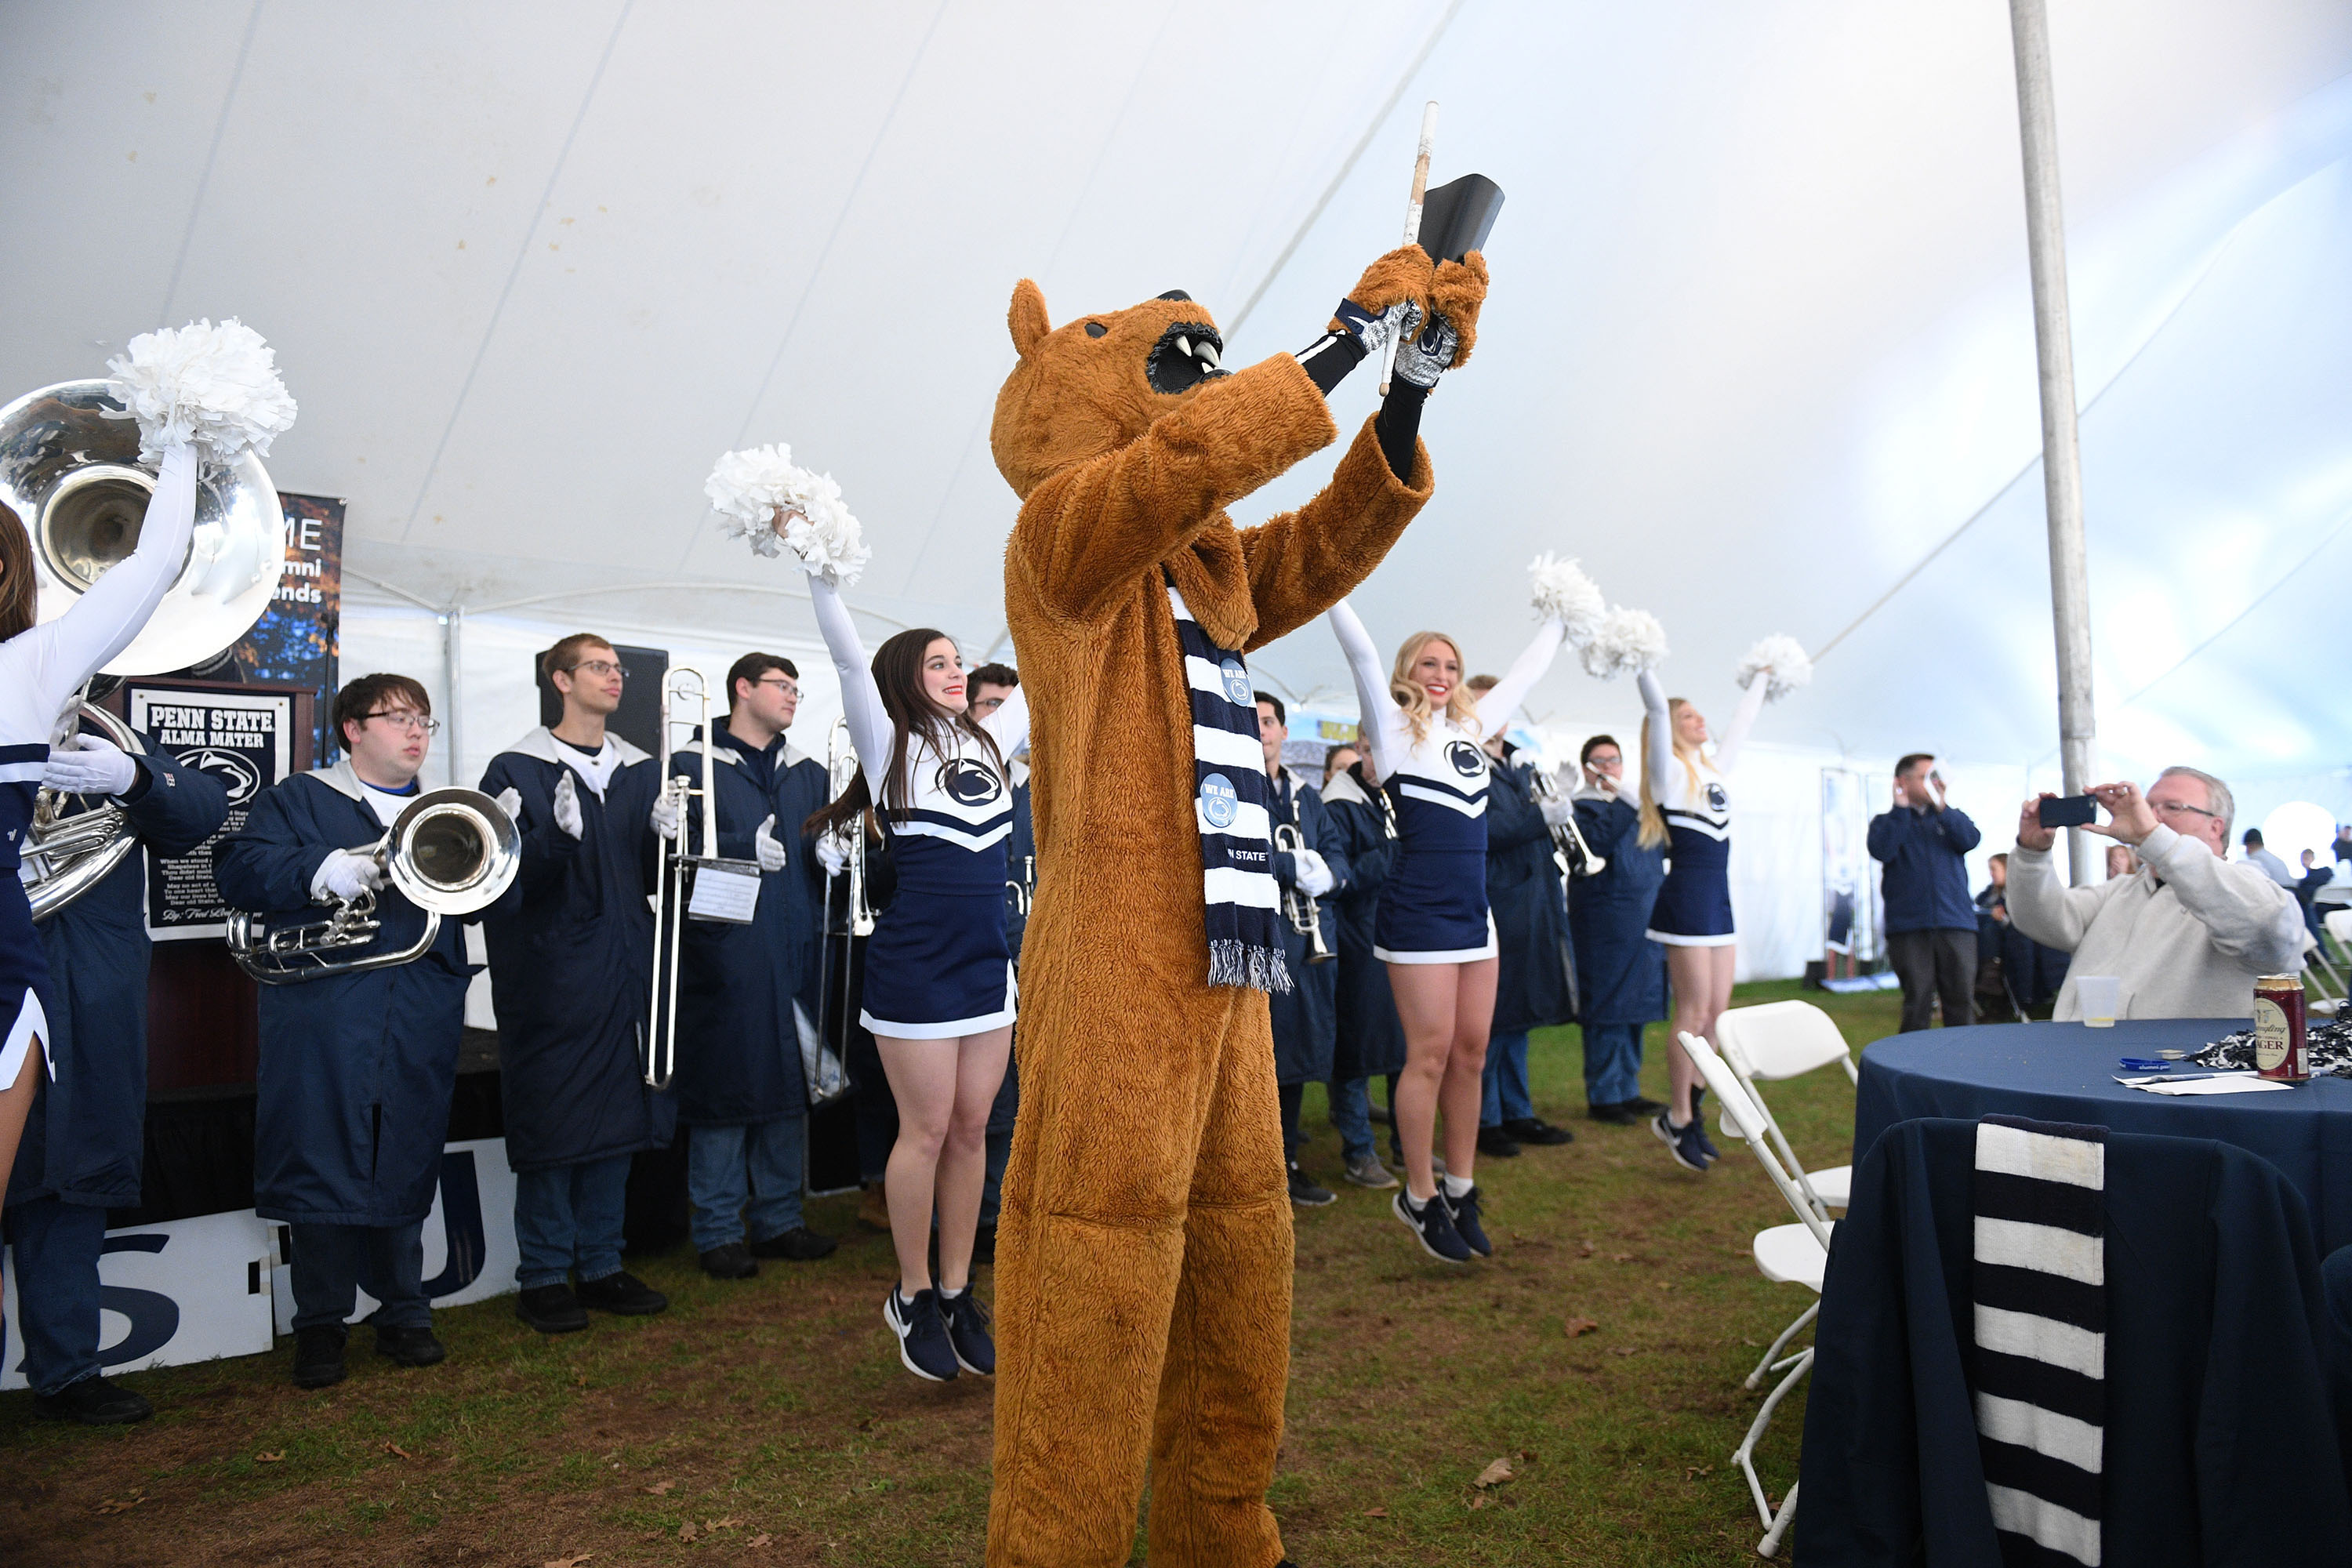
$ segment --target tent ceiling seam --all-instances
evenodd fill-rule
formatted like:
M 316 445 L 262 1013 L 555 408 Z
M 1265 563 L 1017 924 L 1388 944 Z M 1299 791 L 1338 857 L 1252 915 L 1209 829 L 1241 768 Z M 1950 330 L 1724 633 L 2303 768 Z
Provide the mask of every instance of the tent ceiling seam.
M 214 134 L 191 203 L 179 249 L 175 256 L 157 321 L 160 326 L 171 323 L 172 310 L 232 110 L 257 29 L 264 0 L 254 1 L 215 123 Z
M 430 458 L 401 533 L 401 542 L 407 542 L 423 508 L 507 305 L 509 301 L 578 135 L 592 105 L 635 0 L 624 0 L 604 49 L 600 55 L 529 222 L 499 294 L 490 312 L 440 437 Z

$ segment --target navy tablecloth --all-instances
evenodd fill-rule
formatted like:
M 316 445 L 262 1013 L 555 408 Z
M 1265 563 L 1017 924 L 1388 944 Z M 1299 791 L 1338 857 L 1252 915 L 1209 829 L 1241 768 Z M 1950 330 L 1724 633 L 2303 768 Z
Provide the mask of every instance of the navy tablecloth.
M 1970 1119 L 1999 1112 L 2042 1120 L 2102 1125 L 2116 1131 L 2213 1139 L 2251 1152 L 2273 1164 L 2306 1202 L 2321 1254 L 2352 1244 L 2352 1080 L 2319 1077 L 2284 1091 L 2209 1098 L 2168 1098 L 2130 1089 L 2113 1081 L 2122 1057 L 2153 1057 L 2158 1048 L 2198 1048 L 2249 1024 L 2243 1018 L 2127 1021 L 2098 1029 L 2079 1024 L 2039 1022 L 1914 1032 L 1876 1041 L 1863 1053 L 1853 1147 L 1856 1164 L 1886 1127 L 1921 1116 Z

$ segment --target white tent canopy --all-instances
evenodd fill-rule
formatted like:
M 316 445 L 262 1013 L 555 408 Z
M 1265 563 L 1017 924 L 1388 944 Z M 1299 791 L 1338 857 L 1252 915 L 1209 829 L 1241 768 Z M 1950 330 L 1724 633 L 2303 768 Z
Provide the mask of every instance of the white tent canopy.
M 1184 287 L 1221 318 L 1234 364 L 1306 344 L 1364 263 L 1394 242 L 1421 102 L 1444 102 L 1435 177 L 1483 171 L 1507 189 L 1479 354 L 1430 405 L 1438 498 L 1356 601 L 1381 641 L 1423 626 L 1457 629 L 1476 665 L 1506 664 L 1526 628 L 1521 567 L 1541 549 L 1580 555 L 1613 600 L 1658 612 L 1674 642 L 1668 685 L 1720 710 L 1738 653 L 1771 630 L 1827 650 L 1813 685 L 1766 715 L 1763 740 L 1879 770 L 1914 746 L 1979 766 L 1992 818 L 2057 744 L 2015 107 L 2006 5 L 1890 6 L 1856 0 L 1626 6 L 1384 0 L 1285 5 L 259 5 L 12 7 L 6 56 L 0 386 L 87 376 L 139 330 L 236 314 L 271 339 L 303 416 L 269 460 L 280 487 L 349 498 L 347 650 L 439 657 L 432 616 L 369 605 L 457 608 L 499 659 L 578 624 L 690 649 L 813 645 L 795 573 L 717 534 L 698 487 L 720 450 L 775 439 L 839 479 L 876 552 L 852 597 L 872 633 L 931 623 L 1002 657 L 1001 545 L 1015 508 L 985 445 L 1013 279 L 1038 278 L 1057 320 Z M 2352 5 L 2312 0 L 2054 0 L 2053 55 L 2071 248 L 2104 773 L 2181 761 L 2310 793 L 2344 811 L 2341 677 L 2352 510 Z M 479 665 L 467 644 L 464 771 L 530 721 L 520 672 Z M 1561 665 L 1528 706 L 1559 733 L 1632 723 L 1631 693 Z M 1310 627 L 1255 661 L 1282 690 L 1336 706 L 1346 681 L 1330 637 Z M 1244 508 L 1242 521 L 1311 494 L 1328 454 Z M 1374 405 L 1361 372 L 1337 396 L 1344 426 Z

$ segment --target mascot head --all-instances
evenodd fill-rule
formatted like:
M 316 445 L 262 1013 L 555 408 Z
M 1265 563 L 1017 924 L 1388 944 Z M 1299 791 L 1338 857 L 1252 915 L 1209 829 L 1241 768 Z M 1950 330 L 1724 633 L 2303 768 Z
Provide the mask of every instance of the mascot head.
M 1053 473 L 1127 445 L 1210 380 L 1228 374 L 1222 367 L 1223 341 L 1210 314 L 1181 289 L 1118 311 L 1087 315 L 1053 330 L 1040 287 L 1024 278 L 1014 289 L 1007 319 L 1020 361 L 999 392 L 992 430 L 992 447 L 998 468 L 1016 493 L 1024 499 Z

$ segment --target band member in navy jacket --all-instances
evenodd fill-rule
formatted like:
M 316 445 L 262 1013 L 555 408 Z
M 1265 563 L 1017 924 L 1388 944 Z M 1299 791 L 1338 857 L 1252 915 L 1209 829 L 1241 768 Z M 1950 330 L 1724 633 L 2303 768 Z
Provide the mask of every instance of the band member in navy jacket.
M 1255 694 L 1271 791 L 1270 815 L 1274 824 L 1297 828 L 1302 847 L 1295 852 L 1276 849 L 1271 868 L 1286 900 L 1308 895 L 1320 900 L 1318 924 L 1323 946 L 1335 958 L 1320 964 L 1307 963 L 1310 941 L 1284 917 L 1276 927 L 1293 982 L 1292 991 L 1268 998 L 1291 1201 L 1297 1206 L 1330 1205 L 1336 1195 L 1302 1173 L 1296 1157 L 1307 1140 L 1299 1123 L 1304 1090 L 1307 1082 L 1328 1082 L 1332 1076 L 1337 1023 L 1339 921 L 1335 898 L 1349 881 L 1344 830 L 1331 818 L 1316 789 L 1279 761 L 1287 736 L 1286 710 L 1278 698 L 1260 690 Z
M 688 920 L 681 968 L 677 1079 L 679 1121 L 691 1129 L 688 1162 L 693 1240 L 705 1271 L 719 1279 L 750 1279 L 761 1257 L 803 1262 L 830 1255 L 837 1244 L 803 1223 L 807 1095 L 795 999 L 812 1018 L 823 882 L 801 826 L 829 798 L 826 770 L 784 740 L 800 696 L 796 666 L 780 656 L 753 653 L 736 660 L 726 680 L 731 706 L 712 743 L 719 854 L 760 864 L 761 887 L 751 925 Z M 672 753 L 673 771 L 700 784 L 703 744 L 698 735 L 691 748 Z M 688 810 L 688 843 L 698 842 L 699 805 Z
M 442 1361 L 422 1276 L 422 1230 L 437 1186 L 469 982 L 459 921 L 443 920 L 433 947 L 410 963 L 259 988 L 256 1126 L 256 1207 L 261 1217 L 289 1224 L 296 1336 L 294 1379 L 299 1387 L 324 1387 L 344 1377 L 345 1325 L 361 1288 L 382 1304 L 371 1317 L 378 1352 L 404 1367 Z M 384 876 L 372 851 L 419 790 L 416 782 L 436 728 L 425 688 L 405 675 L 372 674 L 345 684 L 333 703 L 332 722 L 348 755 L 328 769 L 294 774 L 257 796 L 242 831 L 223 840 L 215 860 L 215 882 L 227 905 L 289 923 L 317 917 L 323 904 L 373 891 L 380 927 L 369 943 L 331 955 L 346 961 L 405 948 L 422 934 L 427 917 Z M 520 902 L 512 887 L 487 913 L 502 914 Z
M 654 931 L 648 900 L 659 770 L 647 752 L 606 731 L 628 677 L 611 644 L 584 632 L 562 638 L 541 658 L 542 669 L 563 703 L 558 724 L 536 729 L 493 759 L 479 787 L 498 798 L 521 831 L 520 909 L 485 922 L 498 1024 L 507 1157 L 516 1173 L 515 1224 L 519 1250 L 517 1317 L 544 1333 L 587 1328 L 587 1307 L 629 1316 L 662 1311 L 667 1300 L 622 1268 L 626 1187 L 635 1152 L 668 1146 L 676 1127 L 677 1098 L 647 1085 L 646 1051 Z M 674 825 L 676 806 L 662 799 L 659 808 Z
M 1014 812 L 1012 832 L 1007 840 L 1006 938 L 1017 971 L 1027 916 L 1024 906 L 1034 891 L 1036 875 L 1034 834 L 1024 752 L 1010 759 Z M 1002 1180 L 1007 1165 L 1018 1109 L 1017 1027 L 1016 1037 L 987 1126 L 985 1175 L 974 1261 L 993 1263 L 994 1234 L 1001 1209 Z M 974 720 L 985 720 L 996 711 L 1020 683 L 1016 668 L 992 661 L 968 671 L 969 706 Z
M 1603 1123 L 1633 1125 L 1663 1108 L 1639 1092 L 1644 1026 L 1667 1017 L 1664 949 L 1644 934 L 1664 873 L 1664 845 L 1643 846 L 1634 792 L 1624 787 L 1622 750 L 1612 735 L 1589 737 L 1580 751 L 1582 784 L 1572 798 L 1580 831 L 1594 855 L 1607 862 L 1603 872 L 1577 883 L 1570 902 L 1569 921 L 1581 994 L 1580 1025 L 1589 1117 Z
M 136 851 L 94 888 L 38 926 L 50 973 L 46 1005 L 55 1079 L 42 1080 L 7 1186 L 7 1235 L 15 1251 L 25 1371 L 41 1415 L 93 1426 L 133 1422 L 152 1415 L 148 1400 L 100 1376 L 100 1258 L 109 1207 L 135 1207 L 141 1199 L 147 1072 L 147 998 L 151 944 L 145 928 L 143 855 Z M 42 777 L 43 787 L 121 805 L 141 846 L 169 857 L 186 854 L 216 831 L 227 816 L 227 794 L 220 781 L 158 749 L 131 756 L 95 732 L 84 732 L 76 749 L 56 749 Z

